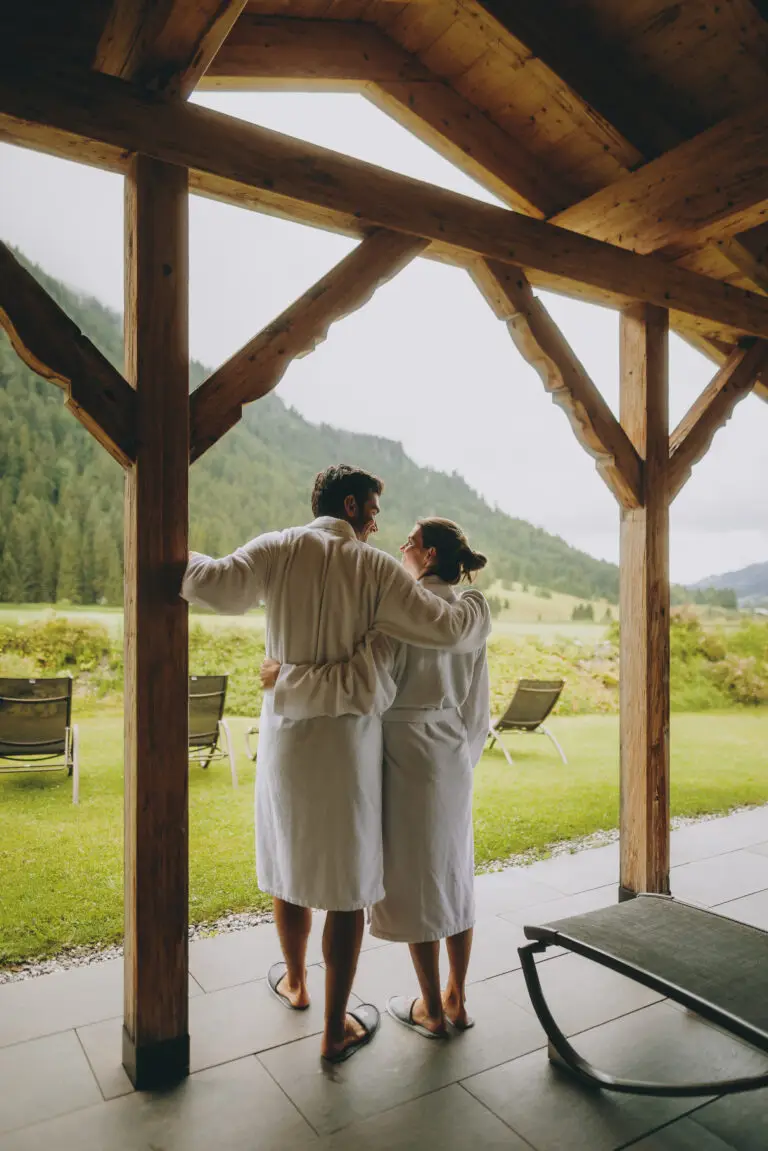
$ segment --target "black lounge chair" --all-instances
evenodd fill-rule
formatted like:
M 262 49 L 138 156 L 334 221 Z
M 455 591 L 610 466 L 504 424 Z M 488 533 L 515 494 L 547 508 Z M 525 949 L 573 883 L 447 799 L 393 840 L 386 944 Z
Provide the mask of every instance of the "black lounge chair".
M 768 932 L 662 895 L 640 895 L 634 899 L 604 909 L 539 926 L 525 926 L 525 936 L 533 941 L 519 948 L 522 968 L 533 1006 L 549 1040 L 549 1059 L 566 1068 L 587 1085 L 630 1094 L 687 1097 L 744 1092 L 768 1086 L 768 1073 L 737 1079 L 681 1084 L 635 1081 L 619 1078 L 594 1068 L 577 1052 L 555 1022 L 541 989 L 535 958 L 551 946 L 560 946 L 632 979 L 673 1000 L 768 1055 Z
M 228 758 L 233 788 L 238 786 L 234 747 L 228 723 L 223 717 L 228 680 L 228 675 L 212 676 L 189 676 L 189 745 L 190 757 L 198 760 L 203 769 L 207 769 L 211 761 Z
M 519 681 L 515 693 L 504 714 L 496 721 L 492 723 L 489 733 L 491 748 L 498 742 L 509 766 L 513 766 L 513 762 L 501 738 L 501 733 L 509 731 L 523 733 L 544 735 L 550 739 L 556 748 L 563 763 L 567 765 L 567 759 L 559 743 L 551 731 L 544 725 L 544 721 L 552 711 L 558 701 L 564 685 L 564 680 L 549 681 L 525 679 Z
M 0 774 L 65 770 L 72 777 L 73 803 L 79 803 L 79 730 L 71 721 L 72 697 L 72 677 L 28 679 L 22 678 L 0 678 Z

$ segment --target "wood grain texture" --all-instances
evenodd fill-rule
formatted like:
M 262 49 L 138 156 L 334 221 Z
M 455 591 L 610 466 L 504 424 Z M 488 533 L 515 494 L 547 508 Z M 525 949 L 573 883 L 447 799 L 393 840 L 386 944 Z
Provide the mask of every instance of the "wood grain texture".
M 460 263 L 475 254 L 547 273 L 565 290 L 584 283 L 623 301 L 632 298 L 707 319 L 738 332 L 768 337 L 768 300 L 665 263 L 656 257 L 644 256 L 426 184 L 198 107 L 164 99 L 105 75 L 56 75 L 43 80 L 6 69 L 0 79 L 0 129 L 24 139 L 26 123 L 36 125 L 31 135 L 38 145 L 44 123 L 47 150 L 56 150 L 58 133 L 64 133 L 63 148 L 67 153 L 75 135 L 117 148 L 140 148 L 146 155 L 198 170 L 192 185 L 209 195 L 345 231 L 383 227 L 428 239 L 459 255 Z
M 621 423 L 644 462 L 644 507 L 634 510 L 621 509 L 620 542 L 620 616 L 621 638 L 620 687 L 620 886 L 626 892 L 669 892 L 669 711 L 669 622 L 670 600 L 669 576 L 668 429 L 668 318 L 663 309 L 637 305 L 621 314 Z
M 739 402 L 749 394 L 761 373 L 768 370 L 768 343 L 758 341 L 749 348 L 735 350 L 687 412 L 670 437 L 670 456 L 668 478 L 670 502 L 676 497 L 690 476 L 693 468 L 706 454 L 717 431 L 727 423 Z
M 125 1025 L 135 1058 L 130 1074 L 147 1087 L 146 1072 L 159 1045 L 177 1046 L 187 1034 L 188 817 L 187 802 L 188 768 L 187 723 L 188 696 L 187 605 L 177 594 L 187 559 L 188 485 L 188 222 L 187 171 L 144 157 L 134 158 L 126 185 L 126 372 L 137 393 L 138 457 L 125 482 Z
M 0 241 L 0 327 L 4 328 L 16 353 L 33 371 L 64 389 L 66 406 L 120 464 L 128 467 L 136 456 L 136 396 L 128 383 L 4 244 Z
M 622 507 L 639 508 L 643 501 L 643 466 L 640 457 L 603 397 L 543 304 L 533 293 L 524 273 L 507 265 L 489 262 L 474 270 L 474 278 L 499 317 L 505 321 L 515 346 L 540 376 L 554 403 L 564 411 L 580 443 L 595 460 L 598 471 Z
M 388 281 L 426 248 L 426 240 L 380 230 L 372 234 L 195 390 L 190 400 L 191 422 L 190 453 L 192 462 L 197 459 L 240 419 L 243 405 L 263 397 L 276 387 L 292 360 L 309 354 L 326 338 L 331 325 L 363 306 L 380 286 Z
M 208 67 L 232 28 L 247 0 L 113 0 L 94 59 L 94 68 L 98 71 L 133 80 L 138 84 L 176 95 L 188 96 Z
M 694 247 L 721 235 L 730 235 L 758 225 L 768 219 L 768 109 L 764 103 L 725 120 L 552 218 L 555 224 L 646 254 L 667 246 Z

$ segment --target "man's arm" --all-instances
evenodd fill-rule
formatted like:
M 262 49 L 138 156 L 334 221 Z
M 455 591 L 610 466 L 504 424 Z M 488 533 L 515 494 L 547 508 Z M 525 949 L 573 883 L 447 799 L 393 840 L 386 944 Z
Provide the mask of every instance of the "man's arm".
M 401 566 L 393 561 L 391 576 L 377 606 L 374 628 L 403 642 L 426 648 L 447 649 L 457 652 L 475 651 L 484 644 L 491 632 L 491 618 L 488 606 L 481 592 L 473 589 L 466 591 L 454 602 L 443 600 L 412 579 Z
M 283 663 L 274 688 L 274 713 L 290 719 L 305 719 L 322 716 L 382 714 L 393 704 L 397 689 L 394 673 L 397 645 L 386 636 L 370 631 L 349 660 L 319 665 L 308 664 L 296 665 Z
M 263 600 L 268 579 L 271 559 L 281 538 L 279 532 L 261 535 L 226 557 L 215 559 L 195 552 L 191 552 L 181 590 L 181 596 L 189 602 L 226 614 L 243 614 Z

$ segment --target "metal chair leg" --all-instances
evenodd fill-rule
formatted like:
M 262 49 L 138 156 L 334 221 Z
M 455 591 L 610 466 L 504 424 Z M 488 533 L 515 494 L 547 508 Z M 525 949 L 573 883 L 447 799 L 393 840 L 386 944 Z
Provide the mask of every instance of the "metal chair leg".
M 229 760 L 233 788 L 238 788 L 238 778 L 236 768 L 234 747 L 229 726 L 226 720 L 223 719 L 219 721 L 220 730 L 223 734 Z
M 70 730 L 69 740 L 70 746 L 70 758 L 73 792 L 73 804 L 79 804 L 79 732 L 78 725 L 74 725 Z
M 492 728 L 490 734 L 492 737 L 491 747 L 493 747 L 494 743 L 498 743 L 507 762 L 508 766 L 513 767 L 514 765 L 513 761 L 501 738 L 500 734 L 493 729 Z
M 550 739 L 556 748 L 564 765 L 567 765 L 567 760 L 562 748 L 555 736 L 548 728 L 541 724 L 539 731 Z
M 245 735 L 246 754 L 251 761 L 255 762 L 257 757 L 257 752 L 251 745 L 249 737 L 254 734 L 258 734 L 258 727 L 254 725 L 246 730 Z

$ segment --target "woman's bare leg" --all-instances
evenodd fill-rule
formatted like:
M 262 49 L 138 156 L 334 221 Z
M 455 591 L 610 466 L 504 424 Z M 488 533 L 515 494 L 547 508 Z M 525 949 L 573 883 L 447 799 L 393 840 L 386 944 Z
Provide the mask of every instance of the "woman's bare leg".
M 471 928 L 463 932 L 447 938 L 446 943 L 450 966 L 448 982 L 442 1000 L 445 1014 L 449 1021 L 459 1027 L 466 1026 L 468 1021 L 465 1002 L 465 987 L 474 930 Z
M 303 1007 L 309 1005 L 310 999 L 306 983 L 306 959 L 307 943 L 311 929 L 312 915 L 310 909 L 289 903 L 275 897 L 273 901 L 275 922 L 287 969 L 286 975 L 278 983 L 279 993 L 285 996 L 294 1007 Z
M 445 1030 L 445 1022 L 440 988 L 439 965 L 439 941 L 409 944 L 412 960 L 423 996 L 415 1002 L 412 1013 L 413 1020 L 433 1032 L 442 1034 Z
M 351 912 L 328 911 L 323 936 L 323 955 L 326 966 L 326 992 L 325 1025 L 321 1046 L 322 1056 L 331 1058 L 365 1035 L 365 1028 L 346 1011 L 358 962 L 364 927 L 364 912 L 359 910 Z

